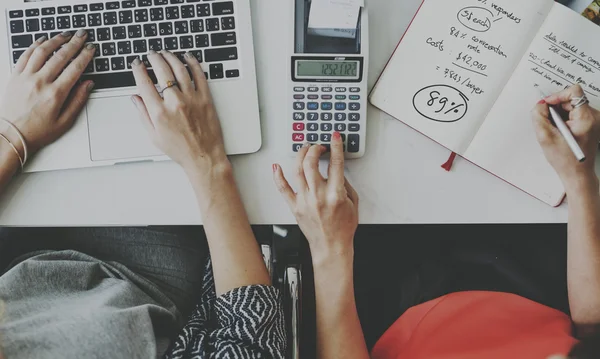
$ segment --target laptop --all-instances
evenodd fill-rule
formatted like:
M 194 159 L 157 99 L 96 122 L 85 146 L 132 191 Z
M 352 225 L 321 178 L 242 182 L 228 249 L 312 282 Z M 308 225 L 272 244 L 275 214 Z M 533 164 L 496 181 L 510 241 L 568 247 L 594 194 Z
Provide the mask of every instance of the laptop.
M 36 172 L 111 165 L 122 163 L 169 160 L 152 143 L 130 98 L 136 91 L 130 63 L 137 57 L 149 64 L 145 55 L 150 50 L 169 50 L 182 59 L 185 52 L 191 52 L 200 60 L 207 76 L 222 126 L 227 154 L 232 155 L 254 153 L 261 148 L 261 134 L 251 19 L 250 0 L 129 0 L 109 1 L 71 0 L 22 2 L 24 1 L 1 1 L 5 13 L 0 27 L 6 36 L 0 36 L 0 48 L 5 50 L 0 58 L 0 84 L 3 88 L 18 58 L 31 43 L 41 36 L 53 37 L 62 32 L 83 29 L 88 30 L 88 41 L 97 44 L 96 56 L 85 72 L 84 78 L 95 80 L 96 86 L 86 107 L 71 130 L 55 143 L 44 149 L 26 166 L 26 172 Z

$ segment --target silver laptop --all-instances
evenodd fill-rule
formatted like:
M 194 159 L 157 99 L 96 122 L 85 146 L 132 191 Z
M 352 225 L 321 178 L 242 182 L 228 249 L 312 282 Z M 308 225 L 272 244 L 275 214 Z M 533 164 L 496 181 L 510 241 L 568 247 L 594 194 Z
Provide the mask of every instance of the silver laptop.
M 80 118 L 66 135 L 39 153 L 27 167 L 25 171 L 32 172 L 111 165 L 121 163 L 163 160 L 167 159 L 151 142 L 140 121 L 137 111 L 129 97 L 136 92 L 130 64 L 136 57 L 147 62 L 146 55 L 149 50 L 169 50 L 182 59 L 185 52 L 191 52 L 201 61 L 210 85 L 223 128 L 226 150 L 229 155 L 253 153 L 261 148 L 261 135 L 253 43 L 249 0 L 168 0 L 70 1 L 3 1 L 1 5 L 5 12 L 3 30 L 7 36 L 0 36 L 0 48 L 6 49 L 5 55 L 0 57 L 0 86 L 4 87 L 15 63 L 27 47 L 39 37 L 45 35 L 52 37 L 64 31 L 88 30 L 88 41 L 98 44 L 96 56 L 83 77 L 96 81 L 96 88 Z

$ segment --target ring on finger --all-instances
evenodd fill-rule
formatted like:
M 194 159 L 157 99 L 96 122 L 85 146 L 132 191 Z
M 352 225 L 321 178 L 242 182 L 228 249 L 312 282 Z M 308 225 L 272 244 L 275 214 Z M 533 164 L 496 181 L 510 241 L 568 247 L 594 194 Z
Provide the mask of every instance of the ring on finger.
M 179 85 L 177 81 L 167 81 L 166 85 L 159 91 L 160 96 L 161 94 L 162 96 L 164 92 L 169 89 L 172 88 L 176 87 L 179 88 Z
M 585 105 L 589 104 L 589 101 L 586 95 L 584 95 L 580 97 L 573 97 L 573 99 L 571 101 L 571 105 L 572 105 L 574 109 L 576 109 Z

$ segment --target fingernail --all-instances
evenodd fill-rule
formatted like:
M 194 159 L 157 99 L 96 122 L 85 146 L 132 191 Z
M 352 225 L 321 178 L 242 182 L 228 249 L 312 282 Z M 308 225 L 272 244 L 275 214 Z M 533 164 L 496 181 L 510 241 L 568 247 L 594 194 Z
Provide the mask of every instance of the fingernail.
M 95 86 L 95 83 L 94 82 L 90 82 L 87 86 L 87 90 L 88 92 L 92 92 Z
M 95 45 L 93 43 L 89 43 L 86 45 L 86 49 L 91 50 L 95 50 Z
M 133 66 L 139 66 L 141 64 L 141 60 L 138 58 L 136 58 L 132 63 Z
M 61 36 L 66 37 L 71 37 L 72 35 L 73 34 L 69 31 L 64 31 L 66 32 L 62 32 L 61 35 Z
M 82 38 L 86 36 L 87 35 L 87 31 L 83 29 L 81 29 L 77 31 L 76 34 L 77 37 Z
M 341 134 L 338 132 L 334 132 L 333 137 L 333 138 L 337 140 L 341 139 Z
M 540 100 L 537 104 L 539 105 L 544 104 L 546 104 L 546 103 L 545 99 Z
M 272 167 L 274 173 L 277 172 L 278 168 L 278 165 L 277 164 L 273 164 Z
M 312 146 L 311 145 L 311 144 L 307 142 L 308 143 L 304 143 L 302 147 L 305 148 Z
M 151 50 L 147 53 L 150 55 L 153 55 L 157 53 L 155 52 L 157 51 Z
M 37 43 L 42 43 L 46 41 L 47 39 L 47 38 L 45 35 L 41 37 L 36 40 Z
M 191 59 L 195 57 L 189 52 L 186 52 L 184 55 L 184 57 Z

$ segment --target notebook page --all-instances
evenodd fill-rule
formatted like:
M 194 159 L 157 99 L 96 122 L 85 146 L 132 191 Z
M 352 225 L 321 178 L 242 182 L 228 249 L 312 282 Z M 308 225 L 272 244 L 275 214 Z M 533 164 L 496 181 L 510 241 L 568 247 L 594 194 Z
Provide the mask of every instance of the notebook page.
M 382 110 L 450 149 L 461 154 L 465 151 L 516 65 L 552 7 L 553 0 L 529 0 L 525 1 L 503 0 L 426 0 L 403 39 L 371 95 L 371 103 Z
M 564 189 L 557 175 L 547 162 L 537 141 L 531 119 L 530 111 L 540 98 L 539 91 L 534 87 L 538 86 L 546 93 L 556 92 L 580 82 L 592 104 L 596 107 L 600 106 L 600 48 L 595 41 L 600 34 L 600 28 L 580 15 L 561 5 L 556 4 L 497 101 L 465 155 L 465 157 L 516 186 L 551 205 L 559 205 L 564 195 Z

